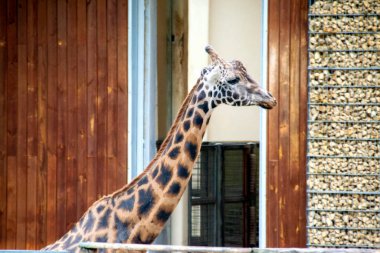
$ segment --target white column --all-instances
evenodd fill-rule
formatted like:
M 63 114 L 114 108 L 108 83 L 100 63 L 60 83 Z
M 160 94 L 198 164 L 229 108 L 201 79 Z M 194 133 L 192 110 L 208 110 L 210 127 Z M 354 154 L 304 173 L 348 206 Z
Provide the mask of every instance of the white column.
M 260 151 L 259 176 L 260 174 L 259 183 L 260 186 L 259 191 L 259 248 L 266 248 L 266 165 L 267 167 L 266 158 L 266 147 L 267 139 L 266 141 L 267 131 L 267 111 L 261 110 L 260 115 Z M 262 0 L 262 16 L 261 43 L 261 83 L 263 88 L 267 89 L 267 47 L 268 33 L 267 29 L 268 19 L 268 0 Z

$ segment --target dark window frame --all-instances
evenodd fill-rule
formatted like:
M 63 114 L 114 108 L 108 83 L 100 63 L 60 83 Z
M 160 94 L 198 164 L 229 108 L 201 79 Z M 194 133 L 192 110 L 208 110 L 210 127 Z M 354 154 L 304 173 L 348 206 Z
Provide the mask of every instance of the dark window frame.
M 189 215 L 188 219 L 189 229 L 188 233 L 190 245 L 217 246 L 231 246 L 254 247 L 258 247 L 258 236 L 259 172 L 259 143 L 255 142 L 245 143 L 213 143 L 207 142 L 202 145 L 201 154 L 193 171 L 193 177 L 190 182 L 189 187 Z M 232 195 L 228 196 L 226 192 L 226 161 L 231 161 L 225 158 L 226 153 L 234 150 L 242 151 L 241 155 L 242 169 L 242 179 L 243 183 L 241 195 Z M 242 212 L 241 243 L 236 243 L 226 240 L 229 238 L 226 234 L 227 221 L 226 216 L 226 204 L 242 204 Z M 197 236 L 193 236 L 193 225 L 192 221 L 194 213 L 192 211 L 194 206 L 199 206 L 198 210 L 202 220 L 198 222 Z M 200 180 L 200 186 L 206 186 L 206 192 L 204 191 L 202 197 L 202 189 L 193 189 L 194 180 Z M 235 226 L 230 219 L 230 225 Z

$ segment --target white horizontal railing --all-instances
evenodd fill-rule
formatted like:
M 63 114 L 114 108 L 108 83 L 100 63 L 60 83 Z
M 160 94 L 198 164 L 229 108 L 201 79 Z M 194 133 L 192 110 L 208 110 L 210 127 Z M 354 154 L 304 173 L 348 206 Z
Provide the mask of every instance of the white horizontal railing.
M 252 252 L 251 248 L 243 248 L 221 247 L 217 247 L 195 246 L 191 246 L 169 245 L 141 244 L 133 244 L 111 243 L 104 243 L 88 242 L 80 243 L 80 247 L 86 249 L 112 249 L 125 250 L 144 251 L 148 250 L 153 251 L 165 251 L 188 252 L 202 252 L 225 253 L 250 253 Z
M 80 243 L 80 247 L 84 249 L 92 250 L 103 249 L 109 249 L 131 251 L 164 251 L 187 252 L 200 252 L 204 253 L 208 252 L 215 253 L 380 253 L 380 249 L 359 249 L 327 248 L 268 248 L 264 249 L 256 248 L 223 247 L 190 246 L 168 245 L 137 244 L 106 243 L 89 242 Z

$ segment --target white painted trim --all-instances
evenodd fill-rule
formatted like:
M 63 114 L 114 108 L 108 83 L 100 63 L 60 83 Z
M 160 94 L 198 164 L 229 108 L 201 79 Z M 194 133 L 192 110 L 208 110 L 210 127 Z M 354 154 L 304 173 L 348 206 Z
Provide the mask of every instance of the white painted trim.
M 130 0 L 128 2 L 128 87 L 128 110 L 131 110 L 132 106 L 132 99 L 133 95 L 132 90 L 132 84 L 133 82 L 132 73 L 135 73 L 136 69 L 136 66 L 131 63 L 131 57 L 133 49 L 132 48 L 133 43 L 132 42 L 132 38 L 134 38 L 132 35 L 134 30 L 132 28 L 133 24 L 132 23 L 132 13 L 134 12 L 132 7 L 132 1 Z M 132 159 L 130 159 L 132 156 L 132 145 L 133 147 L 132 140 L 132 114 L 128 113 L 128 148 L 128 161 L 127 168 L 128 178 L 128 182 L 130 182 L 132 178 Z
M 145 2 L 145 25 L 146 23 L 145 32 L 145 58 L 144 77 L 145 83 L 143 96 L 144 94 L 144 137 L 146 146 L 144 148 L 144 168 L 148 165 L 155 154 L 157 149 L 156 147 L 157 133 L 157 0 L 149 0 Z
M 266 248 L 266 186 L 266 170 L 267 162 L 266 164 L 267 130 L 267 110 L 261 110 L 260 115 L 260 141 L 259 176 L 259 218 L 259 248 Z M 267 88 L 267 60 L 268 24 L 268 0 L 262 0 L 262 9 L 261 50 L 261 85 L 265 88 Z
M 128 52 L 129 56 L 128 61 L 128 83 L 129 87 L 128 92 L 128 106 L 129 110 L 128 119 L 128 180 L 131 180 L 144 170 L 154 155 L 156 148 L 155 144 L 156 136 L 156 110 L 157 106 L 156 97 L 157 90 L 156 45 L 156 1 L 152 0 L 145 1 L 135 0 L 128 0 L 129 9 L 128 20 Z

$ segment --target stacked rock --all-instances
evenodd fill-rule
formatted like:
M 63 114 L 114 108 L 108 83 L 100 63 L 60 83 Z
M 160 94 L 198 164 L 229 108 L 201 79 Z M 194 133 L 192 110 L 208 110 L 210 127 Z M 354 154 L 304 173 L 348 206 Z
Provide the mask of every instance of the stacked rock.
M 314 0 L 309 7 L 309 72 L 308 151 L 308 174 L 307 178 L 308 194 L 308 246 L 313 247 L 335 247 L 380 248 L 380 0 Z

